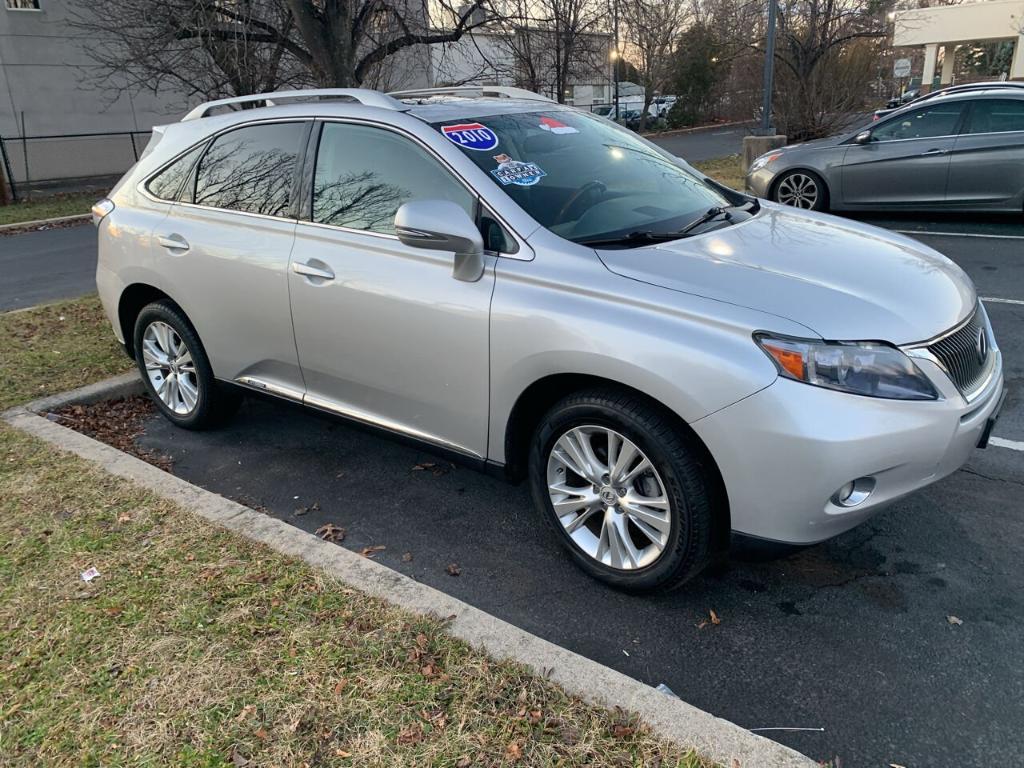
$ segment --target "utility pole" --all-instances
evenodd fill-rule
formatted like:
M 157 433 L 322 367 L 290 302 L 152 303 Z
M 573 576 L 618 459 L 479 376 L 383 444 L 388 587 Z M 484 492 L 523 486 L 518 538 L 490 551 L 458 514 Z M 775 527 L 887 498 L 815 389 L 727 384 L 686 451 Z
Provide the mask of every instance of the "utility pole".
M 776 26 L 777 0 L 768 0 L 768 14 L 765 49 L 765 56 L 763 78 L 763 99 L 760 131 L 761 135 L 768 136 L 774 134 L 774 128 L 772 124 L 772 101 L 774 66 L 774 56 L 776 33 Z

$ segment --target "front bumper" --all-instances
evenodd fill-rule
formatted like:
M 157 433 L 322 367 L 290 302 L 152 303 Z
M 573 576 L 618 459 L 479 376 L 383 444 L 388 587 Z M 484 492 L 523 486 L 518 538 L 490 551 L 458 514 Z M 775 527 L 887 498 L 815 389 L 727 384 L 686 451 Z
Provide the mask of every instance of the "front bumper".
M 969 405 L 937 366 L 926 361 L 914 361 L 939 386 L 942 397 L 936 401 L 896 401 L 841 393 L 781 378 L 764 390 L 691 424 L 716 460 L 728 493 L 733 531 L 783 543 L 810 544 L 826 540 L 859 524 L 892 502 L 959 469 L 974 451 L 999 403 L 1003 387 L 1002 358 L 997 349 L 994 372 L 984 390 Z M 855 507 L 841 507 L 830 500 L 845 483 L 863 477 L 875 478 L 875 487 L 867 499 Z
M 768 165 L 748 174 L 745 178 L 745 191 L 757 197 L 767 199 L 769 195 L 771 184 L 776 174 L 770 170 L 771 162 Z

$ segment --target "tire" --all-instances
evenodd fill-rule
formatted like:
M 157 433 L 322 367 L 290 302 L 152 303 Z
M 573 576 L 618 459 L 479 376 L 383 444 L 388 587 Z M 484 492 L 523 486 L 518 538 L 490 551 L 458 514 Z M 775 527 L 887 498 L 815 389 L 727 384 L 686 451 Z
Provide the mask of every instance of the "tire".
M 534 503 L 578 565 L 588 574 L 617 589 L 635 593 L 664 591 L 678 587 L 699 573 L 712 560 L 714 512 L 712 486 L 688 437 L 679 431 L 670 414 L 636 396 L 609 388 L 579 392 L 561 400 L 543 417 L 532 440 L 529 458 L 529 481 Z M 617 435 L 616 455 L 628 456 L 627 441 L 640 453 L 612 478 L 602 473 L 600 488 L 574 469 L 573 444 L 580 446 L 580 435 L 587 439 L 597 463 L 608 462 L 608 429 Z M 630 481 L 624 476 L 636 471 L 646 457 L 651 467 Z M 637 502 L 664 500 L 667 511 Z M 551 484 L 564 491 L 549 491 Z M 554 510 L 558 502 L 562 518 Z M 630 540 L 622 544 L 623 534 Z
M 817 174 L 811 171 L 802 169 L 795 169 L 782 174 L 772 187 L 771 199 L 776 202 L 805 210 L 824 211 L 829 210 L 829 192 L 824 180 Z
M 220 425 L 234 415 L 241 401 L 240 393 L 217 382 L 202 344 L 193 327 L 179 307 L 167 299 L 146 305 L 136 318 L 133 339 L 136 362 L 147 391 L 162 414 L 175 425 L 186 429 L 199 430 Z

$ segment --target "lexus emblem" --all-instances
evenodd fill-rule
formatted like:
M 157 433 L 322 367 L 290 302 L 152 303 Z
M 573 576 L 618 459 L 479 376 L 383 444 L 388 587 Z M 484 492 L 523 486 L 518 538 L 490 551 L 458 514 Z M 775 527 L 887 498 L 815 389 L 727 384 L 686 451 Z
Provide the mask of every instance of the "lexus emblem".
M 988 352 L 988 340 L 984 328 L 979 329 L 976 341 L 976 350 L 979 362 L 983 364 L 987 358 Z

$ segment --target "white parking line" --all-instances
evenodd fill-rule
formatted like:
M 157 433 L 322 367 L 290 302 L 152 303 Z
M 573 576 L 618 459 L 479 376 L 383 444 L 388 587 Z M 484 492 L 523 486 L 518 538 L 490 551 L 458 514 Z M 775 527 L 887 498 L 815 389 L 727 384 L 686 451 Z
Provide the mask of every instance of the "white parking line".
M 1024 442 L 1010 440 L 997 437 L 990 437 L 989 442 L 993 446 L 1011 449 L 1012 450 L 1024 452 Z
M 999 303 L 1015 305 L 1024 305 L 1024 300 L 993 297 L 980 297 L 983 302 L 990 303 Z
M 919 230 L 891 230 L 899 233 L 914 236 L 924 235 L 929 236 L 954 237 L 993 239 L 1024 240 L 1024 236 L 1018 235 L 1008 235 L 990 234 L 974 233 L 946 232 Z

